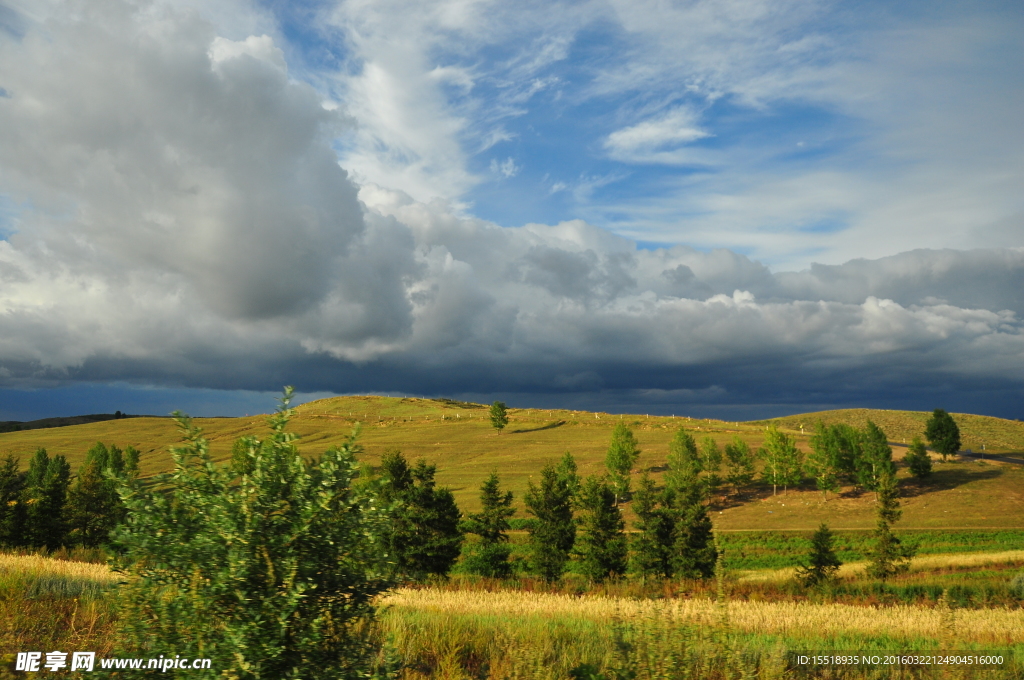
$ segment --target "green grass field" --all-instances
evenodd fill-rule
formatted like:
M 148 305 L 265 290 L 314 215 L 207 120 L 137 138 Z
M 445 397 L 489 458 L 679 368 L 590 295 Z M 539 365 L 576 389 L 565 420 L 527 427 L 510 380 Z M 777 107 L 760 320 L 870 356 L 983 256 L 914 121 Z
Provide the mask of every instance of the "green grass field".
M 374 463 L 387 448 L 401 449 L 410 460 L 422 458 L 438 466 L 438 482 L 451 488 L 464 512 L 478 509 L 478 487 L 492 470 L 498 470 L 504 486 L 515 493 L 518 506 L 531 476 L 569 450 L 576 458 L 582 475 L 602 473 L 604 457 L 614 426 L 622 420 L 634 429 L 642 450 L 637 469 L 650 469 L 657 480 L 663 468 L 672 436 L 679 427 L 686 427 L 698 438 L 711 435 L 722 445 L 738 435 L 754 447 L 761 445 L 764 422 L 739 423 L 637 414 L 619 415 L 562 410 L 511 409 L 509 426 L 499 434 L 490 425 L 485 406 L 435 400 L 359 396 L 320 400 L 299 406 L 290 428 L 301 436 L 300 451 L 311 456 L 346 438 L 358 424 L 365 460 Z M 904 514 L 900 529 L 993 529 L 1024 528 L 1024 467 L 996 461 L 959 460 L 935 465 L 935 475 L 924 485 L 908 478 L 906 469 L 900 469 Z M 874 523 L 873 497 L 848 488 L 826 502 L 810 486 L 774 496 L 765 488 L 742 497 L 725 499 L 714 510 L 713 519 L 718 530 L 811 530 L 824 520 L 836 529 L 870 529 Z M 133 418 L 65 427 L 0 434 L 0 456 L 20 455 L 23 467 L 37 446 L 66 455 L 75 470 L 95 441 L 135 446 L 142 452 L 141 469 L 145 476 L 170 469 L 168 449 L 179 439 L 174 421 L 161 418 Z M 809 438 L 817 419 L 860 426 L 869 417 L 887 431 L 897 460 L 906 452 L 899 442 L 922 432 L 927 413 L 846 409 L 774 420 L 794 436 L 802 449 L 809 450 Z M 960 424 L 966 448 L 988 436 L 989 451 L 1007 453 L 1024 452 L 1024 423 L 987 417 L 953 414 Z M 214 457 L 226 461 L 233 441 L 241 435 L 266 433 L 265 415 L 241 418 L 196 419 L 208 436 Z

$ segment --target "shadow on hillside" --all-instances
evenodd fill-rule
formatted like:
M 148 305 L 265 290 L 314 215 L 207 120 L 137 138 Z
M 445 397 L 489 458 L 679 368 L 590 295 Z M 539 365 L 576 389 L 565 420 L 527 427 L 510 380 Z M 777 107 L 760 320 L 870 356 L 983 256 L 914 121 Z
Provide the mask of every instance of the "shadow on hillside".
M 520 433 L 526 433 L 535 432 L 553 429 L 560 427 L 566 424 L 566 420 L 559 420 L 539 427 L 528 429 L 519 429 L 510 431 L 511 434 Z
M 973 467 L 964 466 L 963 468 L 957 468 L 934 471 L 932 475 L 925 480 L 912 479 L 903 481 L 900 485 L 900 494 L 904 497 L 914 497 L 935 491 L 950 490 L 971 482 L 997 478 L 1003 474 L 1003 469 L 993 467 L 980 469 Z

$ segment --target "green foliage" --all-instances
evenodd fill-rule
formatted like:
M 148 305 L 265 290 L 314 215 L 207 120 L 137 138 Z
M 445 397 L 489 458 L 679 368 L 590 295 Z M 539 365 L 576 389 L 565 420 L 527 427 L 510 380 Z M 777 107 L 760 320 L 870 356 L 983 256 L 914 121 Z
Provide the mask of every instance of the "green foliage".
M 581 480 L 578 474 L 578 466 L 573 456 L 567 451 L 559 461 L 555 469 L 557 475 L 569 491 L 571 502 L 575 504 L 580 492 L 581 486 Z
M 20 547 L 26 544 L 25 528 L 26 518 L 26 506 L 21 501 L 26 475 L 19 470 L 19 460 L 14 458 L 13 454 L 9 454 L 0 468 L 0 545 L 14 547 Z
M 886 476 L 894 476 L 896 471 L 895 465 L 892 459 L 892 451 L 885 433 L 869 419 L 862 433 L 862 446 L 861 455 L 857 462 L 857 479 L 860 486 L 865 489 L 878 492 L 882 478 Z
M 764 446 L 761 452 L 761 457 L 764 463 L 762 477 L 765 482 L 773 486 L 773 496 L 777 491 L 777 486 L 781 485 L 785 488 L 792 484 L 797 484 L 802 478 L 802 454 L 797 448 L 793 439 L 784 433 L 780 432 L 775 425 L 770 425 L 766 428 Z
M 580 523 L 582 534 L 575 540 L 575 549 L 579 559 L 581 573 L 596 582 L 601 582 L 612 576 L 620 576 L 625 573 L 627 560 L 627 541 L 624 531 L 625 525 L 619 509 L 615 492 L 607 480 L 591 476 L 587 479 L 581 488 L 580 501 L 582 512 Z
M 714 543 L 713 527 L 705 505 L 699 499 L 689 498 L 682 494 L 674 495 L 669 492 L 664 503 L 670 510 L 673 522 L 673 538 L 671 558 L 672 575 L 678 578 L 710 578 L 714 576 L 718 553 Z
M 638 519 L 633 525 L 636 530 L 631 541 L 630 570 L 644 579 L 650 576 L 667 577 L 671 574 L 671 567 L 669 551 L 672 543 L 672 525 L 671 520 L 660 503 L 660 496 L 656 490 L 654 480 L 645 472 L 632 499 L 632 508 Z
M 510 527 L 508 519 L 516 512 L 512 506 L 513 496 L 511 491 L 503 493 L 500 488 L 500 481 L 496 472 L 492 472 L 488 479 L 481 485 L 481 494 L 482 512 L 471 514 L 465 525 L 466 531 L 480 536 L 480 540 L 467 559 L 467 570 L 472 573 L 494 578 L 507 578 L 511 572 L 509 560 L 510 550 L 507 533 Z
M 812 452 L 807 461 L 807 468 L 810 475 L 815 479 L 817 487 L 823 493 L 823 497 L 827 500 L 828 492 L 839 492 L 839 482 L 838 478 L 841 453 L 840 440 L 833 429 L 825 426 L 820 420 L 816 426 L 815 433 L 811 439 Z
M 634 434 L 621 420 L 616 426 L 613 432 L 611 442 L 606 454 L 605 465 L 610 476 L 616 503 L 629 499 L 631 472 L 640 454 L 637 440 Z
M 65 545 L 67 538 L 66 514 L 65 509 L 70 481 L 70 466 L 62 454 L 49 457 L 45 449 L 39 448 L 31 460 L 22 494 L 22 502 L 26 504 L 25 531 L 27 545 L 52 551 Z
M 187 417 L 176 413 L 185 444 L 172 450 L 175 471 L 158 476 L 151 487 L 123 477 L 118 489 L 129 513 L 115 536 L 121 553 L 114 566 L 128 576 L 120 592 L 120 641 L 135 655 L 175 654 L 213 658 L 213 670 L 181 672 L 191 678 L 367 678 L 376 652 L 372 631 L 373 599 L 390 586 L 384 550 L 378 539 L 387 520 L 372 496 L 352 486 L 357 474 L 355 435 L 315 459 L 304 461 L 295 448 L 296 436 L 286 431 L 292 389 L 288 389 L 270 424 L 269 446 L 248 448 L 250 473 L 240 474 L 211 462 L 207 441 Z
M 89 548 L 98 547 L 107 543 L 111 532 L 124 518 L 124 506 L 117 492 L 117 477 L 137 474 L 138 464 L 138 451 L 130 446 L 123 452 L 115 445 L 108 446 L 98 443 L 87 452 L 85 460 L 68 494 L 67 515 L 70 542 Z
M 716 494 L 721 484 L 720 472 L 722 463 L 722 453 L 713 437 L 707 436 L 701 440 L 698 451 L 701 469 L 705 475 L 703 481 L 706 493 L 709 498 Z
M 895 471 L 886 468 L 880 477 L 877 489 L 877 522 L 874 534 L 875 545 L 870 555 L 870 562 L 867 572 L 870 577 L 884 581 L 909 569 L 909 563 L 915 552 L 914 548 L 904 544 L 891 532 L 891 525 L 899 520 L 902 513 L 898 499 L 898 489 Z
M 835 552 L 834 542 L 835 538 L 826 523 L 822 522 L 817 530 L 811 538 L 811 549 L 807 563 L 800 566 L 797 570 L 797 578 L 807 587 L 813 587 L 829 583 L 833 580 L 836 572 L 842 564 Z
M 910 469 L 912 475 L 920 479 L 924 479 L 928 477 L 932 474 L 932 465 L 930 457 L 922 440 L 918 437 L 914 437 L 912 442 L 905 457 L 905 461 Z
M 961 449 L 961 441 L 959 428 L 952 416 L 942 409 L 935 409 L 926 423 L 925 435 L 934 450 L 941 454 L 944 462 L 948 456 L 956 454 Z
M 565 472 L 567 460 L 572 462 L 573 476 L 576 465 L 568 454 L 558 467 L 548 464 L 541 471 L 541 479 L 539 488 L 530 481 L 524 499 L 528 512 L 537 519 L 530 529 L 531 568 L 549 582 L 561 578 L 575 541 L 576 529 L 573 512 L 573 493 L 570 487 L 571 479 Z
M 733 488 L 734 492 L 738 493 L 743 489 L 751 484 L 755 475 L 755 468 L 756 456 L 747 443 L 735 435 L 733 441 L 725 446 L 725 453 L 727 464 L 727 475 L 726 480 Z
M 410 467 L 401 452 L 392 450 L 385 453 L 381 461 L 382 480 L 379 489 L 380 499 L 391 507 L 391 522 L 385 535 L 397 574 L 402 577 L 419 580 L 429 575 L 446 576 L 460 555 L 463 535 L 460 525 L 461 514 L 449 489 L 436 487 L 435 479 L 436 467 L 420 460 L 415 467 Z
M 507 406 L 502 402 L 496 401 L 491 404 L 489 412 L 490 420 L 493 427 L 499 432 L 506 427 L 508 423 Z

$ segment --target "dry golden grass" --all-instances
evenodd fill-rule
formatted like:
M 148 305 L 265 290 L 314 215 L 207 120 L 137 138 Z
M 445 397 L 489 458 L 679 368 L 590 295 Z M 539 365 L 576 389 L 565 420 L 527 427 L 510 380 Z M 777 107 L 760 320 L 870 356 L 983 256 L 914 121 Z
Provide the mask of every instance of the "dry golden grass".
M 722 612 L 712 600 L 699 598 L 689 599 L 651 600 L 513 592 L 446 591 L 435 589 L 400 589 L 382 600 L 382 604 L 401 610 L 428 611 L 445 616 L 474 615 L 496 615 L 510 620 L 529 619 L 584 619 L 598 622 L 616 619 L 644 619 L 659 618 L 704 626 L 714 626 L 722 620 Z M 854 634 L 901 639 L 928 638 L 941 639 L 945 632 L 942 612 L 936 609 L 913 606 L 864 607 L 836 604 L 815 604 L 803 602 L 731 602 L 727 606 L 728 622 L 737 629 L 749 633 L 780 634 L 797 637 L 830 638 Z M 960 642 L 1012 644 L 1024 641 L 1024 609 L 957 610 L 957 628 Z
M 953 567 L 977 567 L 998 564 L 1024 564 L 1024 549 L 996 552 L 923 555 L 913 559 L 910 566 L 910 573 Z M 795 578 L 796 568 L 784 568 L 782 569 L 741 571 L 737 573 L 738 580 L 752 582 L 781 582 Z M 864 561 L 847 563 L 842 565 L 837 573 L 838 578 L 852 578 L 863 575 L 868 563 Z
M 0 574 L 14 574 L 27 577 L 54 577 L 79 580 L 90 580 L 105 583 L 116 582 L 120 577 L 109 569 L 107 565 L 54 559 L 37 555 L 18 555 L 0 554 Z

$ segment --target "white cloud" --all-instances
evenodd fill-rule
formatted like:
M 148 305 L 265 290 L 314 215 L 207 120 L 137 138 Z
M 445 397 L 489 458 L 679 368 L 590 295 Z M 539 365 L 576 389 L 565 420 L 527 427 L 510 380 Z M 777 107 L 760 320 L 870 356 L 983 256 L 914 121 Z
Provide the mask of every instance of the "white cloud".
M 710 133 L 700 128 L 697 122 L 699 117 L 687 108 L 676 108 L 658 116 L 618 130 L 608 136 L 604 144 L 612 158 L 628 162 L 645 162 L 657 157 L 657 153 L 671 147 L 682 145 L 710 136 Z

